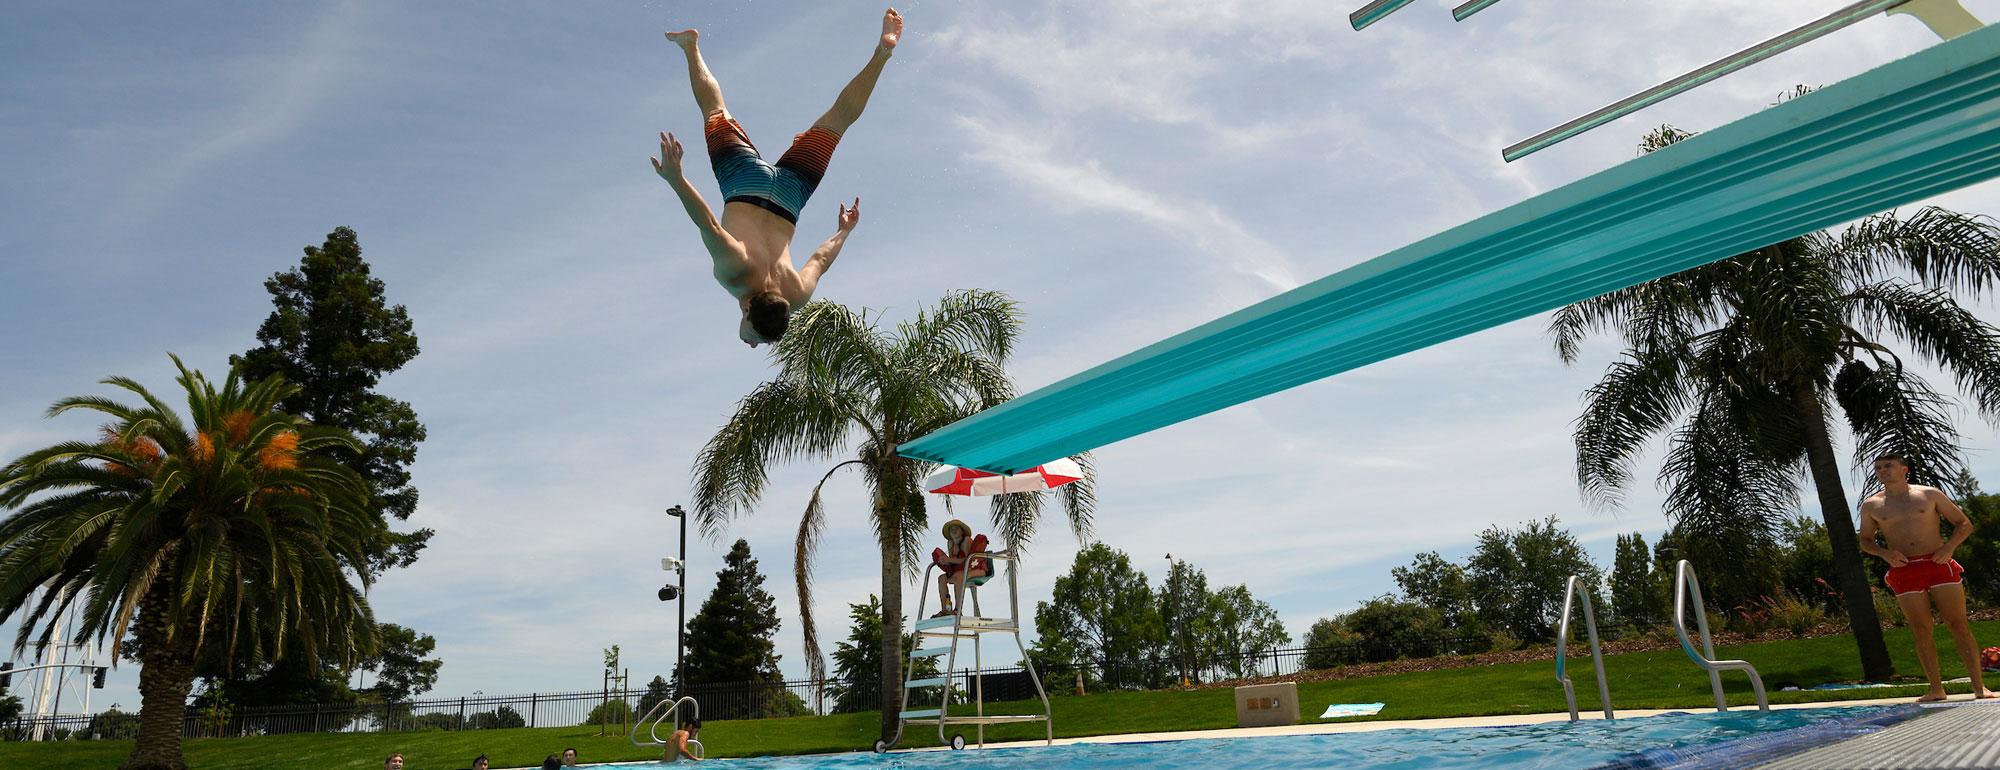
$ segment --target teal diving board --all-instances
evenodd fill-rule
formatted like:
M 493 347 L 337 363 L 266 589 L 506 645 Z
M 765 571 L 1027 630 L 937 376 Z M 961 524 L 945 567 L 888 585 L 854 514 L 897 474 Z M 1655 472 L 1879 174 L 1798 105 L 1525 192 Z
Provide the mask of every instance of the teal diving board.
M 1010 474 L 1391 357 L 2000 176 L 2000 28 L 1988 26 L 1582 179 L 1289 291 L 999 405 L 899 447 L 906 457 Z

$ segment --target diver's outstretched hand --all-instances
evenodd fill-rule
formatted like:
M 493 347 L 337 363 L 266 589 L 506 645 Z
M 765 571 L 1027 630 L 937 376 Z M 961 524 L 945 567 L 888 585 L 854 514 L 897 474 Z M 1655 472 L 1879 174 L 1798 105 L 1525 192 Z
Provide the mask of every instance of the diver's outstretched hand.
M 859 198 L 857 197 L 851 207 L 841 203 L 839 208 L 837 229 L 842 232 L 850 232 L 858 222 L 859 216 Z
M 881 36 L 879 45 L 884 50 L 890 52 L 897 46 L 903 29 L 903 19 L 893 7 L 886 10 L 883 19 Z
M 660 154 L 651 158 L 653 166 L 660 177 L 670 183 L 682 179 L 682 162 L 684 154 L 684 147 L 671 133 L 662 131 L 660 135 Z

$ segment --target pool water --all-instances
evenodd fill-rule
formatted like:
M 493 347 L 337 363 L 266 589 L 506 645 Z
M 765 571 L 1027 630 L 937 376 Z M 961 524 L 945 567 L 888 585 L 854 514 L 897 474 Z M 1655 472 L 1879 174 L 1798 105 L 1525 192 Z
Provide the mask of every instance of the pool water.
M 1708 748 L 1755 736 L 1817 745 L 1876 728 L 1873 723 L 1890 721 L 1899 706 L 1667 714 L 1605 721 L 1479 728 L 1405 729 L 1326 735 L 1193 740 L 1124 744 L 1096 744 L 983 750 L 911 752 L 879 755 L 869 753 L 725 760 L 729 770 L 1053 770 L 1075 769 L 1222 770 L 1336 768 L 1416 769 L 1421 768 L 1584 768 L 1602 765 L 1630 768 L 1678 766 Z M 1691 764 L 1741 766 L 1712 754 Z M 666 768 L 665 764 L 628 766 Z

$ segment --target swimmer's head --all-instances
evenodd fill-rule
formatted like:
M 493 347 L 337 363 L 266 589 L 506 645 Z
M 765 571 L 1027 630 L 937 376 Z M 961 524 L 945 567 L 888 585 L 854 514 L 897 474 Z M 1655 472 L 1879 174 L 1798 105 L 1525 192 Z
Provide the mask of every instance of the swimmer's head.
M 787 330 L 791 308 L 789 302 L 776 292 L 764 291 L 750 296 L 744 311 L 744 323 L 740 331 L 741 338 L 750 345 L 771 344 L 779 340 Z

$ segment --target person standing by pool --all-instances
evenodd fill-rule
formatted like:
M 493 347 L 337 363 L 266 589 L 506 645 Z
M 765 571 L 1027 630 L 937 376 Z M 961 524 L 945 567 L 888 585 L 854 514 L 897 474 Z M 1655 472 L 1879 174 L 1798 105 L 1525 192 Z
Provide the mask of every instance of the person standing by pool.
M 841 92 L 832 107 L 794 141 L 775 164 L 766 163 L 724 103 L 720 86 L 699 54 L 697 29 L 665 33 L 684 52 L 693 93 L 703 116 L 706 146 L 725 202 L 719 219 L 686 179 L 682 169 L 683 147 L 671 133 L 661 132 L 660 155 L 651 159 L 656 172 L 674 189 L 712 259 L 713 276 L 737 300 L 742 313 L 738 338 L 753 347 L 775 342 L 785 333 L 791 311 L 809 301 L 826 269 L 835 261 L 858 218 L 858 197 L 852 207 L 840 206 L 836 232 L 815 250 L 802 268 L 793 268 L 789 248 L 803 207 L 825 174 L 833 152 L 843 133 L 860 117 L 882 71 L 900 39 L 903 19 L 892 7 L 884 13 L 879 41 L 870 60 Z
M 1860 549 L 1885 560 L 1891 567 L 1885 578 L 1910 626 L 1919 660 L 1931 687 L 1917 702 L 1946 701 L 1932 629 L 1932 607 L 1950 632 L 1969 675 L 1975 700 L 1997 697 L 1984 686 L 1978 647 L 1967 618 L 1961 565 L 1952 558 L 1954 550 L 1968 538 L 1975 525 L 1949 497 L 1937 488 L 1908 483 L 1909 468 L 1904 457 L 1887 453 L 1874 460 L 1873 469 L 1884 488 L 1861 503 Z M 1947 542 L 1941 534 L 1941 522 L 1951 523 L 1954 534 Z M 1878 532 L 1886 545 L 1876 543 Z

